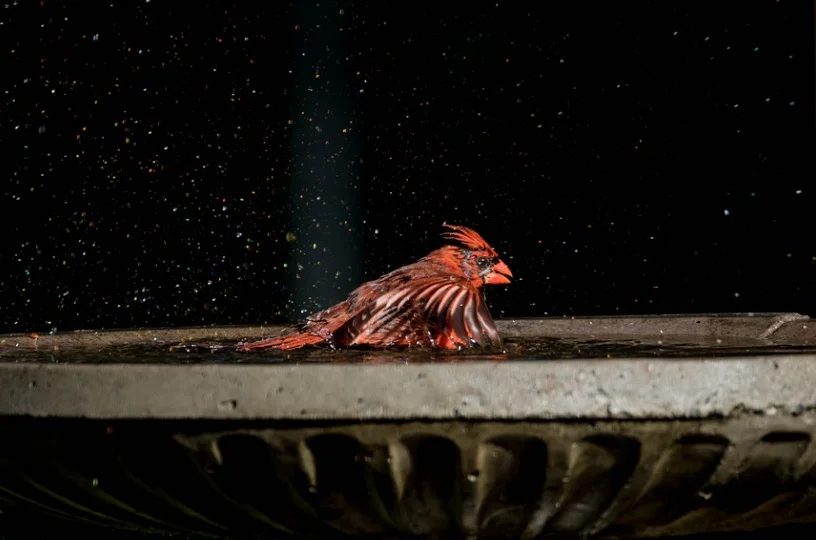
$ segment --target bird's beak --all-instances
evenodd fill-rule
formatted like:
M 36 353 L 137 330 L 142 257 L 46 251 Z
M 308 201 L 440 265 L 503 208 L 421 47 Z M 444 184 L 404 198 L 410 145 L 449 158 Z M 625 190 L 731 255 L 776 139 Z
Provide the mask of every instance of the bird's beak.
M 500 261 L 492 267 L 492 271 L 487 276 L 485 283 L 493 285 L 509 284 L 512 273 L 507 265 L 502 261 Z

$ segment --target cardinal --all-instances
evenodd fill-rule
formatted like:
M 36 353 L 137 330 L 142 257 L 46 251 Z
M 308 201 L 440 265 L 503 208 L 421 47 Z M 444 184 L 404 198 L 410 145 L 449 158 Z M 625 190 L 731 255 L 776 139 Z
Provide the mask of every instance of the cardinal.
M 483 286 L 509 284 L 512 273 L 493 248 L 475 231 L 463 226 L 444 224 L 449 230 L 441 236 L 462 245 L 445 245 L 416 261 L 359 286 L 342 302 L 307 317 L 297 331 L 288 335 L 240 344 L 237 350 L 246 351 L 265 349 L 291 350 L 311 345 L 326 344 L 335 348 L 365 346 L 376 348 L 407 347 L 426 347 L 444 349 L 458 349 L 475 347 L 502 346 L 502 340 L 485 302 Z

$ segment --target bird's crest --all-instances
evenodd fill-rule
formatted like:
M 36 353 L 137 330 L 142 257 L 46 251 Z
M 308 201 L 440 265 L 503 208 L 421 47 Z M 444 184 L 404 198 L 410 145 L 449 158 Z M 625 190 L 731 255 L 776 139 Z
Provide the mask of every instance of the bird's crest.
M 460 242 L 469 249 L 474 250 L 486 250 L 491 252 L 495 252 L 480 235 L 473 230 L 463 226 L 444 224 L 442 225 L 453 230 L 453 232 L 445 232 L 441 234 L 444 238 Z

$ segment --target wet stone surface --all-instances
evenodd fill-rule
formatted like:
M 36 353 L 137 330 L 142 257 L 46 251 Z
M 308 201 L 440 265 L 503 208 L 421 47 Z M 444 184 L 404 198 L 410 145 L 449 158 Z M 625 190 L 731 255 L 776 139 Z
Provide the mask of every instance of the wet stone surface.
M 502 348 L 447 351 L 424 349 L 390 349 L 381 350 L 361 348 L 338 350 L 326 345 L 285 352 L 270 350 L 245 353 L 233 350 L 238 343 L 292 330 L 285 327 L 205 327 L 177 329 L 91 330 L 77 332 L 0 335 L 0 362 L 25 363 L 103 364 L 109 363 L 162 364 L 309 364 L 330 363 L 353 364 L 368 363 L 379 364 L 462 363 L 476 361 L 551 361 L 572 359 L 729 357 L 750 355 L 805 354 L 816 352 L 816 328 L 807 317 L 795 314 L 706 315 L 529 319 L 496 321 L 505 343 Z
M 755 338 L 715 338 L 701 339 L 697 336 L 674 336 L 661 339 L 624 338 L 610 336 L 606 338 L 508 338 L 501 349 L 476 349 L 456 351 L 413 350 L 333 349 L 328 345 L 292 351 L 267 351 L 239 352 L 234 349 L 235 341 L 206 340 L 191 344 L 146 343 L 109 345 L 92 349 L 50 347 L 46 337 L 38 347 L 21 349 L 9 348 L 0 349 L 0 362 L 27 363 L 102 364 L 109 363 L 158 364 L 309 364 L 331 363 L 352 364 L 392 364 L 459 363 L 479 361 L 552 361 L 577 359 L 632 358 L 685 358 L 712 357 L 723 358 L 735 356 L 785 354 L 816 354 L 816 344 L 775 343 Z

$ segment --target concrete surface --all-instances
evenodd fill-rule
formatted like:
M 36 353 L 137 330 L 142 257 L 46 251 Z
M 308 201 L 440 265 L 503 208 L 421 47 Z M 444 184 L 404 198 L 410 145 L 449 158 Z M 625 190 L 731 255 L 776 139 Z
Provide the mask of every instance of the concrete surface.
M 697 421 L 554 421 L 288 422 L 75 420 L 19 418 L 0 423 L 0 509 L 5 517 L 19 508 L 41 517 L 110 528 L 172 533 L 195 537 L 287 539 L 363 538 L 372 539 L 424 538 L 473 539 L 526 538 L 654 538 L 816 523 L 816 426 L 812 412 L 799 415 L 754 415 Z
M 74 365 L 0 364 L 0 415 L 20 415 L 98 418 L 339 419 L 355 420 L 441 418 L 498 419 L 653 418 L 702 418 L 752 412 L 763 414 L 796 414 L 816 408 L 816 355 L 776 355 L 770 356 L 723 358 L 578 360 L 550 362 L 477 362 L 458 364 L 389 365 Z

